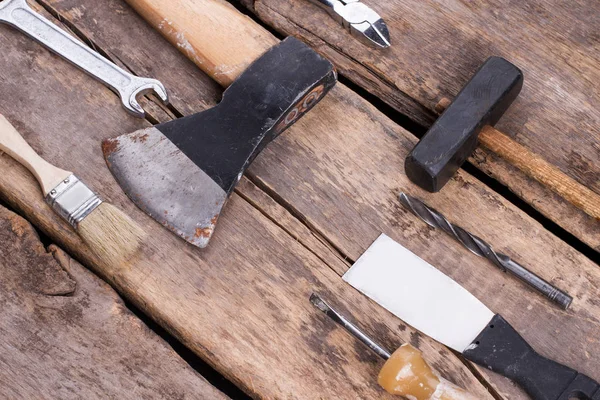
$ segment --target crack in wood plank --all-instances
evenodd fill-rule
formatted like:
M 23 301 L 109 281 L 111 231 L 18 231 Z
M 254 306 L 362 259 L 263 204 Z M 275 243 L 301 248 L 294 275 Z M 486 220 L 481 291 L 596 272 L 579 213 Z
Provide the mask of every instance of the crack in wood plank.
M 491 268 L 486 268 L 456 249 L 453 242 L 423 227 L 398 209 L 396 197 L 399 187 L 408 186 L 401 175 L 389 169 L 414 139 L 340 84 L 334 92 L 288 133 L 284 134 L 255 161 L 251 171 L 275 189 L 276 193 L 302 211 L 302 216 L 353 257 L 357 257 L 368 245 L 371 237 L 385 230 L 408 247 L 453 276 L 493 308 L 506 312 L 536 345 L 565 359 L 575 360 L 588 369 L 587 360 L 577 356 L 581 349 L 563 341 L 565 336 L 593 335 L 597 326 L 597 305 L 593 302 L 598 280 L 597 274 L 578 254 L 557 241 L 534 222 L 473 180 L 460 174 L 451 191 L 456 197 L 451 201 L 442 194 L 435 198 L 436 206 L 445 205 L 453 214 L 468 219 L 486 234 L 493 236 L 531 261 L 538 257 L 537 271 L 557 279 L 567 279 L 580 299 L 573 314 L 552 314 L 547 304 L 527 301 L 533 296 Z M 298 331 L 312 335 L 305 344 L 322 356 L 313 361 L 325 363 L 337 361 L 340 354 L 345 361 L 368 356 L 359 352 L 347 353 L 353 342 L 332 330 L 327 337 L 342 345 L 333 353 L 322 354 L 323 336 L 306 300 L 314 286 L 347 304 L 365 325 L 376 327 L 385 320 L 385 326 L 375 330 L 374 337 L 392 344 L 399 339 L 418 341 L 423 348 L 441 349 L 397 321 L 340 284 L 338 275 L 311 253 L 266 219 L 261 212 L 235 195 L 215 236 L 221 240 L 205 252 L 178 246 L 172 237 L 161 230 L 152 230 L 163 243 L 156 244 L 166 252 L 144 266 L 144 274 L 134 275 L 136 271 L 105 270 L 120 289 L 132 295 L 157 319 L 188 340 L 190 346 L 245 382 L 252 381 L 257 393 L 277 392 L 283 388 L 263 386 L 269 378 L 254 372 L 265 365 L 252 365 L 253 356 L 262 361 L 273 362 L 265 354 L 277 356 L 260 338 L 237 337 L 232 341 L 218 326 L 229 313 L 235 325 L 247 322 L 255 330 L 261 328 L 250 321 L 237 321 L 229 304 L 215 304 L 219 297 L 230 299 L 243 307 L 248 303 L 240 293 L 258 297 L 248 315 L 252 319 L 261 317 L 284 330 L 289 341 L 296 343 Z M 124 130 L 132 131 L 143 124 L 126 118 L 98 99 L 93 99 L 103 117 L 85 134 L 95 135 L 93 139 L 77 135 L 81 152 L 99 168 L 89 172 L 89 180 L 110 193 L 120 205 L 142 221 L 148 221 L 123 196 L 90 148 L 101 138 Z M 36 146 L 40 146 L 38 132 L 49 129 L 69 142 L 74 127 L 58 127 L 36 115 L 49 112 L 41 107 L 37 114 L 27 119 L 16 110 L 10 110 Z M 210 91 L 200 101 L 195 91 L 205 89 L 201 84 L 191 89 L 174 85 L 179 108 L 190 113 L 215 100 Z M 567 332 L 550 339 L 549 332 L 530 332 L 522 319 L 527 315 L 541 316 L 545 326 L 560 327 Z M 262 311 L 294 309 L 306 324 L 290 330 L 287 321 L 274 321 Z M 472 384 L 472 373 L 456 372 L 454 356 L 447 358 L 434 350 L 433 354 L 450 377 Z M 249 359 L 229 358 L 225 346 L 232 346 L 237 353 L 250 343 Z M 362 382 L 369 371 L 355 365 L 346 378 Z M 257 241 L 264 246 L 272 242 L 278 246 L 267 257 L 255 248 Z M 267 295 L 259 293 L 268 283 L 285 278 L 287 291 L 274 284 Z M 188 292 L 189 283 L 197 283 L 202 290 L 215 290 L 212 296 Z M 313 372 L 301 370 L 292 382 L 281 381 L 276 384 L 293 385 Z M 215 322 L 200 312 L 211 307 L 220 310 Z M 506 241 L 524 239 L 540 247 L 539 255 L 522 243 Z M 85 123 L 75 112 L 82 105 L 71 104 L 75 125 Z M 60 159 L 62 149 L 55 146 L 47 149 L 52 158 Z M 333 127 L 344 133 L 352 132 L 352 141 L 328 131 Z M 22 200 L 27 198 L 21 186 L 8 190 Z M 218 279 L 224 273 L 230 279 L 243 279 L 233 286 Z M 56 83 L 39 77 L 38 85 L 53 87 Z M 175 265 L 178 260 L 162 260 L 169 255 L 183 258 L 183 264 Z M 40 210 L 23 203 L 38 220 Z M 346 116 L 332 111 L 342 105 L 349 112 Z M 169 56 L 161 65 L 172 65 L 178 58 Z M 58 229 L 43 219 L 53 217 L 45 214 L 39 224 Z M 148 67 L 143 59 L 136 59 L 142 70 Z M 31 97 L 28 102 L 44 106 L 42 101 Z M 385 339 L 391 331 L 398 335 L 395 340 Z M 87 86 L 75 79 L 75 85 L 82 90 Z M 177 306 L 190 313 L 184 319 Z M 265 230 L 269 232 L 268 240 L 260 241 Z M 60 99 L 60 92 L 55 88 L 51 95 Z M 272 337 L 272 330 L 256 332 Z M 584 347 L 593 345 L 583 340 L 577 344 Z M 314 207 L 314 196 L 319 196 L 319 207 Z M 172 294 L 176 298 L 160 297 L 160 293 Z M 223 341 L 218 344 L 210 341 L 216 336 Z M 371 150 L 367 152 L 354 151 L 354 147 Z M 64 162 L 77 163 L 81 161 L 65 158 Z M 171 83 L 182 76 L 170 75 Z M 261 279 L 246 280 L 256 273 Z M 247 237 L 254 239 L 246 249 Z M 228 259 L 217 252 L 226 250 Z M 356 132 L 357 120 L 363 129 Z M 494 385 L 503 383 L 490 377 Z M 319 122 L 326 115 L 327 125 Z M 181 300 L 186 293 L 191 299 Z M 191 68 L 184 73 L 195 74 Z M 485 390 L 481 397 L 489 398 Z M 553 261 L 561 265 L 561 272 Z M 59 231 L 56 235 L 69 235 Z

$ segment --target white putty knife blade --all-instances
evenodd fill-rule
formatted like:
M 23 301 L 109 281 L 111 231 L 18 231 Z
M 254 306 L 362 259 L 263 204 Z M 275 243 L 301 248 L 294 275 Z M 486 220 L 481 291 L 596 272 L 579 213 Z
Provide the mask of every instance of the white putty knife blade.
M 495 314 L 469 292 L 447 276 L 383 233 L 343 277 L 344 280 L 411 326 L 451 348 L 462 353 L 488 324 Z

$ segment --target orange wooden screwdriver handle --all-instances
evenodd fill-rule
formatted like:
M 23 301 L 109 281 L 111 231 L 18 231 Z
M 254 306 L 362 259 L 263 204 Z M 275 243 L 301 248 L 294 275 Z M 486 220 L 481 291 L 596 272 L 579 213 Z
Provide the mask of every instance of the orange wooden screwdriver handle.
M 234 8 L 231 4 L 223 0 L 172 0 L 167 2 L 163 0 L 125 0 L 149 23 L 208 75 L 225 87 L 229 86 L 250 64 L 278 42 L 270 33 Z
M 474 396 L 450 382 L 440 377 L 427 363 L 423 358 L 421 352 L 409 344 L 405 344 L 395 351 L 383 366 L 379 375 L 378 380 L 379 384 L 387 391 L 392 394 L 397 395 L 416 400 L 477 400 Z

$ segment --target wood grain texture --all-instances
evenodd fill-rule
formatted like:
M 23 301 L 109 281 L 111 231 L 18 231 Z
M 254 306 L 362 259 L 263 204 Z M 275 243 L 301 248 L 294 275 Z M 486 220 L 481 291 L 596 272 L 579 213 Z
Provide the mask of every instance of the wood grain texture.
M 26 167 L 36 178 L 40 184 L 43 195 L 47 195 L 51 190 L 55 188 L 65 179 L 69 177 L 72 173 L 53 166 L 40 157 L 29 145 L 4 116 L 0 114 L 0 151 L 3 151 Z
M 351 265 L 347 259 L 342 257 L 339 252 L 328 243 L 325 238 L 319 235 L 305 224 L 296 218 L 288 208 L 294 208 L 289 204 L 287 209 L 268 194 L 259 188 L 246 177 L 243 177 L 237 187 L 236 192 L 296 240 L 307 248 L 332 269 L 340 275 L 346 272 Z
M 533 153 L 501 132 L 490 126 L 485 126 L 479 137 L 480 143 L 522 171 L 583 211 L 600 223 L 600 195 L 568 176 L 539 156 Z
M 0 305 L 0 382 L 0 397 L 10 399 L 140 398 L 153 399 L 225 399 L 226 397 L 202 378 L 165 343 L 126 308 L 117 294 L 107 285 L 53 244 L 47 252 L 32 227 L 22 218 L 0 206 Z
M 127 2 L 155 28 L 161 32 L 173 45 L 177 47 L 203 71 L 226 88 L 255 60 L 278 41 L 269 33 L 246 16 L 240 13 L 230 4 L 223 0 L 205 0 L 201 1 L 183 0 L 171 3 L 167 8 L 162 0 L 127 0 Z M 201 24 L 197 18 L 198 14 L 203 16 Z
M 489 2 L 453 0 L 449 1 L 429 0 L 421 2 L 398 0 L 366 3 L 378 11 L 388 24 L 393 45 L 385 51 L 374 51 L 351 37 L 325 12 L 308 1 L 243 0 L 263 21 L 282 32 L 300 37 L 335 63 L 341 73 L 421 124 L 429 126 L 435 118 L 434 107 L 443 97 L 454 97 L 488 56 L 500 55 L 515 63 L 525 72 L 525 83 L 523 92 L 498 125 L 499 129 L 579 182 L 600 194 L 600 112 L 595 105 L 600 101 L 600 50 L 600 36 L 596 19 L 600 11 L 600 4 L 592 0 L 582 0 L 561 4 L 546 0 L 520 2 L 497 0 Z M 592 247 L 600 251 L 600 224 L 594 219 L 487 151 L 479 149 L 471 161 L 481 169 L 501 182 L 539 211 Z
M 600 278 L 597 266 L 549 233 L 545 229 L 467 174 L 460 173 L 449 185 L 446 191 L 433 196 L 418 189 L 403 175 L 389 168 L 390 164 L 401 163 L 414 141 L 365 104 L 357 104 L 340 86 L 321 106 L 269 147 L 250 169 L 253 179 L 294 205 L 308 223 L 352 260 L 356 260 L 374 239 L 383 231 L 458 281 L 493 310 L 506 316 L 537 349 L 574 367 L 596 374 L 600 355 L 588 343 L 596 343 L 599 332 L 599 310 L 595 297 L 599 294 Z M 571 312 L 564 313 L 516 281 L 462 248 L 443 233 L 434 231 L 419 220 L 411 216 L 398 204 L 397 196 L 400 191 L 406 191 L 420 197 L 468 230 L 493 243 L 494 248 L 505 253 L 574 296 L 576 300 Z M 510 398 L 521 398 L 509 383 L 491 374 L 490 378 L 503 394 L 511 393 Z M 342 115 L 336 111 L 342 104 L 347 110 L 356 105 L 366 113 L 364 117 Z M 328 126 L 336 126 L 344 135 L 322 135 Z M 348 137 L 354 126 L 361 126 L 361 132 Z
M 543 354 L 552 355 L 559 361 L 594 376 L 600 356 L 596 347 L 599 334 L 599 305 L 595 300 L 599 293 L 600 280 L 597 266 L 549 233 L 541 226 L 466 174 L 461 173 L 443 193 L 431 196 L 418 191 L 395 165 L 399 165 L 417 140 L 347 89 L 340 85 L 303 120 L 269 146 L 250 170 L 252 181 L 278 201 L 293 208 L 295 216 L 351 260 L 355 260 L 383 230 L 425 259 L 440 268 L 470 290 L 495 311 L 500 312 Z M 469 253 L 439 232 L 433 231 L 400 207 L 395 197 L 400 190 L 419 195 L 448 216 L 492 243 L 497 249 L 507 253 L 545 278 L 570 292 L 576 299 L 572 311 L 560 311 L 514 280 Z M 91 3 L 85 7 L 78 1 L 56 0 L 53 4 L 75 20 L 82 30 L 94 30 L 94 20 L 102 19 L 105 9 Z M 487 371 L 480 371 L 506 396 L 515 399 L 528 398 L 507 380 Z M 96 41 L 117 54 L 127 52 L 109 36 L 97 34 Z M 236 227 L 262 245 L 271 248 L 269 242 L 257 237 L 253 226 L 235 220 Z M 179 71 L 180 82 L 164 74 L 169 86 L 195 86 L 194 81 L 185 79 L 188 75 Z M 154 308 L 170 307 L 171 300 L 163 298 L 152 303 Z M 362 308 L 356 317 L 361 320 L 372 311 Z M 420 335 L 412 334 L 413 341 L 428 341 Z M 302 301 L 301 296 L 283 303 Z M 188 99 L 190 105 L 198 100 L 195 96 Z M 220 244 L 228 249 L 242 246 Z M 118 133 L 134 131 L 123 127 Z M 171 320 L 164 320 L 165 326 L 172 326 Z M 221 250 L 211 245 L 209 252 Z M 144 68 L 133 63 L 131 69 Z M 258 261 L 259 268 L 264 268 L 263 262 Z M 78 12 L 69 13 L 73 6 Z M 295 269 L 295 263 L 286 266 Z M 134 62 L 149 62 L 141 59 Z
M 127 199 L 106 168 L 100 150 L 101 140 L 148 126 L 146 122 L 130 117 L 121 110 L 117 96 L 11 29 L 1 27 L 0 40 L 8 45 L 0 69 L 0 80 L 8 95 L 0 99 L 0 108 L 24 135 L 33 148 L 53 163 L 59 161 L 73 170 L 114 204 L 130 213 L 148 232 L 151 239 L 140 258 L 127 265 L 105 265 L 88 252 L 76 234 L 45 205 L 33 177 L 5 154 L 0 157 L 0 195 L 79 259 L 110 282 L 124 295 L 217 369 L 256 398 L 389 398 L 376 383 L 377 373 L 382 364 L 380 360 L 312 307 L 307 299 L 313 290 L 319 291 L 362 325 L 375 338 L 392 349 L 408 340 L 418 345 L 429 362 L 444 376 L 486 399 L 492 398 L 470 371 L 448 350 L 415 332 L 344 284 L 337 273 L 248 202 L 235 194 L 226 208 L 210 247 L 204 251 L 190 246 L 169 233 L 140 211 Z M 131 20 L 127 27 L 139 22 L 138 17 L 127 8 L 124 14 L 113 14 L 115 2 L 90 2 L 84 5 L 78 0 L 79 18 L 90 17 L 90 21 L 103 21 L 107 31 L 120 29 L 116 21 Z M 168 47 L 163 39 L 147 27 L 132 38 L 144 52 Z M 181 80 L 179 84 L 202 85 L 199 80 Z M 28 65 L 30 76 L 18 75 L 24 65 Z M 119 45 L 113 54 L 127 50 Z M 165 80 L 178 84 L 178 79 L 172 77 Z M 196 93 L 189 102 L 198 102 Z M 185 70 L 176 72 L 189 78 Z M 131 69 L 142 69 L 133 62 Z M 215 98 L 203 98 L 208 103 Z

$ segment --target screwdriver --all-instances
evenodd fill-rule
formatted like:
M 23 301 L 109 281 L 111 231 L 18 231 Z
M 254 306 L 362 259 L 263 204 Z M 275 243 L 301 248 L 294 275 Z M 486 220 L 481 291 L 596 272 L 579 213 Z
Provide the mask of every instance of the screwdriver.
M 313 293 L 310 297 L 310 302 L 334 321 L 343 327 L 355 337 L 386 361 L 381 370 L 378 377 L 378 384 L 391 394 L 417 400 L 475 400 L 476 398 L 461 388 L 439 376 L 427 363 L 423 358 L 421 352 L 410 344 L 404 344 L 392 354 L 369 337 L 357 327 L 335 310 L 318 295 Z

